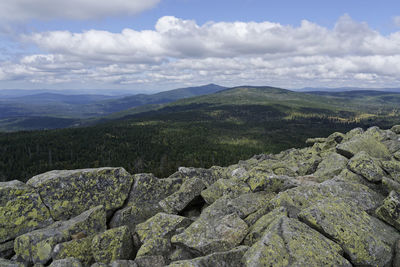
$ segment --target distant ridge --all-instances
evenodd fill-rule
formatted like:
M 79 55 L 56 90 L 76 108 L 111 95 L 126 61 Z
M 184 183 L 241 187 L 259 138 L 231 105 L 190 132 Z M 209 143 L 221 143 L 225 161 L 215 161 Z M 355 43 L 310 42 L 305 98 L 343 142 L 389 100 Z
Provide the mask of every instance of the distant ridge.
M 389 92 L 400 92 L 400 88 L 373 88 L 353 87 L 339 87 L 335 88 L 321 87 L 303 87 L 305 88 L 297 89 L 292 89 L 293 91 L 302 92 L 312 92 L 316 91 L 327 92 L 337 92 L 356 91 L 370 91 Z

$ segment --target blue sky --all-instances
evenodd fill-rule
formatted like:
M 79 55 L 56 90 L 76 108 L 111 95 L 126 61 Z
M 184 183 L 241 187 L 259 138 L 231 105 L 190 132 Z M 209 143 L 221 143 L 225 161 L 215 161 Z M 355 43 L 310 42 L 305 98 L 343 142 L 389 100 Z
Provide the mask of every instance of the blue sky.
M 149 0 L 145 2 L 140 0 L 69 0 L 38 0 L 34 2 L 27 0 L 16 0 L 0 4 L 0 89 L 15 88 L 46 88 L 50 89 L 69 88 L 110 88 L 143 91 L 156 91 L 178 87 L 205 84 L 211 82 L 229 86 L 244 84 L 269 85 L 291 88 L 325 86 L 398 87 L 400 78 L 400 4 L 395 1 L 315 1 L 282 0 L 278 1 L 254 0 L 233 1 L 223 0 Z

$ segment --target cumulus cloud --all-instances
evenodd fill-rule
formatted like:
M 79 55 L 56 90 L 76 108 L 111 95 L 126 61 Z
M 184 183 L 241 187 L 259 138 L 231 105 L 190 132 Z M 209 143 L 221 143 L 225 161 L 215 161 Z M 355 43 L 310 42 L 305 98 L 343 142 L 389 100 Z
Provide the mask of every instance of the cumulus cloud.
M 276 85 L 289 88 L 307 86 L 396 86 L 400 79 L 400 32 L 384 35 L 370 28 L 367 24 L 355 21 L 347 15 L 343 15 L 332 29 L 327 28 L 305 20 L 297 27 L 270 22 L 211 22 L 200 25 L 191 20 L 185 20 L 170 16 L 159 18 L 154 30 L 137 31 L 133 29 L 125 29 L 118 33 L 94 30 L 78 33 L 62 31 L 41 32 L 23 36 L 24 41 L 38 46 L 44 53 L 22 57 L 18 62 L 7 63 L 8 68 L 0 66 L 0 79 L 24 79 L 30 82 L 71 82 L 78 81 L 90 84 L 94 82 L 107 83 L 116 85 L 139 84 L 156 87 L 172 84 L 177 86 L 213 82 L 229 85 L 248 84 Z
M 14 0 L 6 1 L 0 1 L 0 17 L 2 20 L 19 21 L 34 19 L 52 19 L 56 18 L 67 19 L 91 19 L 108 16 L 123 14 L 129 15 L 136 14 L 153 7 L 161 0 L 115 0 L 111 1 L 107 0 L 37 0 Z

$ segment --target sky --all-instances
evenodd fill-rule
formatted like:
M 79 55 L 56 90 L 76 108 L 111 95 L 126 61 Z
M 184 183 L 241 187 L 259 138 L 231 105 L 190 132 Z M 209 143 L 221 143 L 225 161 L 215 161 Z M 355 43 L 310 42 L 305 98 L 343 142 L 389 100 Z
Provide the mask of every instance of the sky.
M 392 0 L 324 0 L 167 0 L 16 0 L 10 1 L 0 0 L 0 89 L 104 89 L 127 90 L 131 92 L 148 92 L 213 83 L 227 86 L 250 85 L 266 85 L 291 89 L 306 87 L 363 87 L 367 88 L 400 87 L 400 2 Z

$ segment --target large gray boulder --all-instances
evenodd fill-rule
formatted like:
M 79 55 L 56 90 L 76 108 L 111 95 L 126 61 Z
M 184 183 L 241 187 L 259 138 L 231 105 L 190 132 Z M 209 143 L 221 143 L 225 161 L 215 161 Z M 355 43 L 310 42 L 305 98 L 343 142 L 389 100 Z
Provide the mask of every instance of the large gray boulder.
M 111 220 L 110 225 L 112 228 L 124 225 L 128 226 L 133 233 L 136 225 L 145 221 L 163 210 L 162 209 L 159 202 L 175 192 L 181 187 L 182 182 L 182 178 L 172 178 L 160 179 L 151 174 L 136 174 L 134 177 L 134 184 L 124 207 L 116 212 Z
M 98 206 L 82 213 L 82 214 L 67 221 L 63 221 L 57 222 L 45 228 L 33 231 L 20 236 L 15 239 L 14 245 L 14 249 L 18 257 L 22 259 L 26 262 L 40 263 L 45 264 L 51 259 L 52 253 L 54 248 L 57 244 L 71 240 L 73 235 L 80 233 L 87 236 L 100 232 L 105 231 L 106 227 L 106 214 L 103 206 Z
M 377 214 L 379 218 L 393 226 L 399 231 L 400 231 L 400 193 L 395 191 L 391 191 L 389 195 L 384 201 L 382 205 L 376 210 L 376 214 Z
M 210 254 L 206 256 L 196 258 L 189 260 L 176 261 L 167 266 L 171 267 L 212 267 L 216 266 L 221 267 L 243 267 L 241 260 L 244 254 L 248 250 L 248 246 L 240 246 L 225 252 L 219 252 Z
M 140 257 L 154 255 L 161 255 L 166 257 L 171 251 L 172 247 L 170 241 L 171 237 L 176 234 L 177 229 L 184 228 L 190 225 L 192 221 L 185 217 L 169 214 L 163 213 L 159 213 L 154 216 L 143 223 L 137 225 L 136 229 L 136 233 L 141 241 L 142 245 L 137 253 L 137 257 Z
M 110 229 L 104 232 L 97 234 L 93 239 L 91 248 L 93 256 L 96 262 L 105 263 L 110 263 L 116 260 L 124 260 L 132 258 L 134 250 L 133 243 L 132 235 L 127 226 L 121 226 L 121 227 Z
M 366 179 L 371 182 L 380 182 L 385 175 L 385 173 L 380 167 L 378 162 L 371 157 L 366 153 L 366 152 L 362 151 L 352 157 L 348 163 L 348 168 L 355 173 L 356 173 L 362 176 Z
M 19 181 L 14 180 L 9 182 L 0 182 L 0 243 L 11 240 L 20 235 L 51 224 L 53 221 L 47 208 L 43 203 L 40 197 L 33 188 Z
M 300 219 L 312 227 L 328 236 L 341 246 L 350 259 L 352 263 L 358 266 L 390 266 L 394 254 L 393 248 L 396 241 L 400 235 L 395 229 L 387 225 L 381 221 L 369 215 L 364 211 L 353 204 L 348 204 L 340 200 L 338 201 L 330 200 L 315 205 L 302 211 L 299 215 Z
M 295 215 L 296 211 L 300 211 L 328 199 L 341 199 L 350 203 L 353 203 L 357 205 L 363 210 L 375 210 L 385 198 L 383 196 L 364 185 L 357 183 L 348 182 L 340 180 L 332 179 L 316 185 L 298 187 L 279 193 L 275 198 L 271 200 L 271 204 L 275 207 L 279 207 L 282 206 L 290 208 L 290 212 Z
M 243 257 L 243 262 L 245 266 L 253 267 L 264 266 L 346 266 L 350 267 L 352 266 L 343 256 L 343 251 L 341 247 L 321 234 L 295 219 L 291 219 L 284 216 L 275 219 L 268 227 L 260 240 L 250 247 Z
M 203 210 L 199 218 L 186 229 L 183 233 L 173 236 L 171 240 L 173 244 L 186 248 L 198 255 L 206 255 L 215 252 L 220 252 L 227 251 L 239 245 L 246 235 L 248 231 L 248 226 L 242 219 L 254 212 L 267 203 L 271 199 L 271 194 L 253 193 L 245 194 L 233 199 L 226 197 L 220 198 L 207 208 Z
M 205 189 L 206 185 L 202 179 L 196 177 L 187 180 L 183 183 L 179 190 L 159 202 L 159 204 L 166 213 L 177 214 L 188 206 L 189 203 L 199 197 L 203 189 Z
M 107 212 L 122 207 L 128 195 L 134 178 L 122 168 L 100 168 L 98 169 L 64 170 L 56 170 L 35 176 L 26 183 L 32 186 L 39 192 L 40 196 L 44 203 L 49 209 L 52 217 L 56 220 L 65 220 L 78 215 L 86 210 L 90 209 L 99 205 L 103 205 Z

